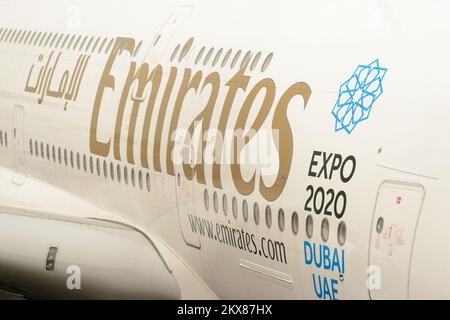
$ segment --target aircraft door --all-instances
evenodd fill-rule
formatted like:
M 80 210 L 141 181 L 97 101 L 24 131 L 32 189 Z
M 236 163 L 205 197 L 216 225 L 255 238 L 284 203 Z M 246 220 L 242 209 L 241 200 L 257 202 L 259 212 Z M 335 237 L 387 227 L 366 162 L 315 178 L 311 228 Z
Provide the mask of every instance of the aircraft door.
M 13 124 L 14 151 L 15 169 L 15 174 L 13 180 L 14 183 L 19 184 L 23 184 L 27 176 L 27 169 L 25 153 L 24 132 L 24 110 L 23 106 L 19 105 L 14 105 Z
M 191 224 L 194 220 L 190 221 L 195 215 L 194 207 L 193 188 L 193 182 L 187 179 L 184 174 L 183 165 L 182 161 L 187 161 L 187 163 L 191 162 L 193 150 L 190 146 L 184 146 L 180 148 L 186 151 L 184 154 L 185 158 L 179 161 L 174 160 L 175 182 L 176 188 L 177 208 L 179 219 L 184 240 L 187 244 L 196 248 L 200 248 L 200 240 L 199 235 L 193 232 Z M 155 66 L 161 63 L 171 41 L 181 26 L 186 20 L 194 9 L 194 5 L 182 5 L 172 12 L 155 36 L 146 54 L 144 61 L 151 66 Z M 159 200 L 165 203 L 169 202 L 169 193 L 173 192 L 173 179 L 168 184 L 162 176 L 156 175 L 153 180 L 155 184 L 162 186 L 161 192 L 158 196 Z M 150 90 L 146 90 L 142 99 L 143 101 L 148 95 Z M 159 145 L 162 141 L 155 141 Z M 160 149 L 165 151 L 165 147 Z M 135 92 L 133 87 L 132 92 Z
M 193 181 L 191 181 L 185 177 L 183 169 L 183 163 L 193 163 L 194 155 L 194 151 L 192 145 L 183 145 L 179 150 L 175 149 L 174 157 L 176 180 L 176 186 L 177 206 L 179 215 L 179 219 L 184 240 L 187 244 L 197 248 L 201 247 L 200 239 L 198 234 L 193 230 L 197 230 L 198 225 L 195 223 L 197 222 L 195 214 L 194 200 L 193 189 L 194 191 Z
M 147 53 L 146 57 L 146 61 L 150 63 L 150 65 L 157 64 L 160 58 L 166 49 L 170 41 L 178 29 L 181 25 L 187 18 L 193 10 L 195 6 L 189 5 L 183 5 L 174 10 L 156 35 Z
M 425 195 L 425 190 L 421 184 L 396 181 L 384 181 L 379 188 L 372 222 L 369 252 L 369 292 L 371 299 L 409 299 L 409 284 L 410 266 L 417 225 Z

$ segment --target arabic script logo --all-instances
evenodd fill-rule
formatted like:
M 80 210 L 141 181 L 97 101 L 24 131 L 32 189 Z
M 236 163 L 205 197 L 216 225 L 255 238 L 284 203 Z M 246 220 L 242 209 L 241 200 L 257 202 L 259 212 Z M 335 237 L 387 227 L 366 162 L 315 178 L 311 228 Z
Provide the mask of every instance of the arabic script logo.
M 340 86 L 339 95 L 338 99 L 332 111 L 336 121 L 335 132 L 337 132 L 344 129 L 348 134 L 352 133 L 357 124 L 368 119 L 372 108 L 376 100 L 382 95 L 383 91 L 382 83 L 387 71 L 387 68 L 380 68 L 378 59 L 367 65 L 359 65 L 351 77 Z

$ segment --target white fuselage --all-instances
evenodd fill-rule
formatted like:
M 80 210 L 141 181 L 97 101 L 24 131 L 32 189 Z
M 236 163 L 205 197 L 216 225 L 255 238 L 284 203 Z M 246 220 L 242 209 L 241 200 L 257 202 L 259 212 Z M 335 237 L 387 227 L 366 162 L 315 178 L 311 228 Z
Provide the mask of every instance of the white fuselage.
M 136 1 L 80 2 L 75 7 L 66 1 L 0 1 L 0 206 L 77 218 L 93 218 L 128 224 L 150 237 L 171 269 L 184 298 L 256 298 L 317 299 L 450 298 L 447 273 L 450 268 L 449 204 L 446 200 L 450 186 L 448 129 L 450 96 L 448 71 L 450 47 L 445 41 L 450 30 L 450 24 L 444 14 L 450 7 L 443 1 L 275 1 Z M 196 135 L 205 137 L 201 143 L 195 142 Z M 234 149 L 231 135 L 237 136 Z

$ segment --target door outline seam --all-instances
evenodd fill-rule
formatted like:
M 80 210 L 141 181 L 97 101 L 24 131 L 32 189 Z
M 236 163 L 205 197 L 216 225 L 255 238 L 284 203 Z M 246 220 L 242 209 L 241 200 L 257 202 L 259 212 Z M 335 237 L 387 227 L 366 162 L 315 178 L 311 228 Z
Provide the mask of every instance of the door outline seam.
M 411 273 L 412 259 L 414 251 L 415 241 L 417 230 L 422 211 L 426 196 L 426 190 L 425 186 L 421 183 L 417 181 L 413 180 L 401 180 L 393 178 L 388 178 L 381 181 L 377 189 L 376 200 L 372 212 L 372 217 L 369 232 L 368 252 L 367 261 L 367 267 L 371 266 L 370 265 L 370 253 L 372 241 L 372 233 L 374 225 L 375 213 L 379 199 L 380 189 L 386 184 L 390 183 L 396 185 L 413 186 L 417 188 L 422 189 L 423 193 L 421 204 L 419 210 L 414 229 L 412 243 L 412 247 L 411 252 L 409 257 L 408 268 L 407 293 L 406 299 L 409 299 L 410 295 L 410 281 Z M 367 287 L 368 291 L 369 299 L 373 300 L 370 292 L 371 290 Z

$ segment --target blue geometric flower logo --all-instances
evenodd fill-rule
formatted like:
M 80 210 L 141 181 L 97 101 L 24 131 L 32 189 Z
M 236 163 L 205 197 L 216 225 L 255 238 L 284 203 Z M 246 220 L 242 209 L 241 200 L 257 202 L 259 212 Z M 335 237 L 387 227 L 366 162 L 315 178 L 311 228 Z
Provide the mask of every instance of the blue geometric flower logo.
M 369 118 L 372 108 L 377 99 L 382 95 L 383 91 L 382 82 L 388 69 L 380 67 L 378 59 L 367 65 L 359 65 L 356 69 L 351 77 L 340 86 L 339 95 L 338 99 L 332 111 L 332 113 L 336 121 L 335 128 L 335 133 L 343 129 L 350 135 L 358 123 L 365 121 Z

